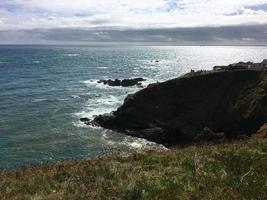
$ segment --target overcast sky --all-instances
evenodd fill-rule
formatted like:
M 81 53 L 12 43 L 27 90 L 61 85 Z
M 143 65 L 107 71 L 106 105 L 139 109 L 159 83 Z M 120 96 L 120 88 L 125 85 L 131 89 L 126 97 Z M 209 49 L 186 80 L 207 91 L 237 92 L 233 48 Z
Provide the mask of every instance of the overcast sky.
M 103 42 L 146 43 L 184 45 L 205 44 L 209 45 L 223 44 L 227 45 L 231 44 L 252 45 L 267 45 L 267 0 L 166 0 L 0 0 L 0 44 L 86 44 Z

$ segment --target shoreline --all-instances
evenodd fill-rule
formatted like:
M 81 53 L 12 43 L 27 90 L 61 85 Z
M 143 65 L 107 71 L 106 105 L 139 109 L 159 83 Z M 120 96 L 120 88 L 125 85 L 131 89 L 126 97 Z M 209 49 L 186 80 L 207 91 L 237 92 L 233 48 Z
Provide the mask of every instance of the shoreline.
M 82 118 L 81 121 L 88 125 L 98 126 L 124 133 L 131 136 L 143 138 L 167 146 L 171 146 L 176 144 L 191 143 L 213 140 L 211 141 L 230 139 L 248 136 L 253 132 L 258 130 L 267 120 L 267 116 L 260 110 L 265 108 L 265 85 L 267 78 L 267 64 L 255 63 L 241 63 L 231 64 L 228 66 L 221 66 L 222 70 L 215 70 L 207 71 L 203 70 L 197 71 L 192 71 L 184 75 L 174 79 L 159 83 L 151 84 L 145 88 L 133 94 L 128 95 L 125 100 L 123 105 L 116 110 L 110 113 L 97 116 L 92 120 L 87 118 Z M 252 64 L 256 67 L 250 67 Z M 259 116 L 257 119 L 253 116 Z
M 267 109 L 265 94 L 267 86 L 267 71 L 248 69 L 250 70 L 218 71 L 209 72 L 205 71 L 187 73 L 181 77 L 164 82 L 153 84 L 127 97 L 121 107 L 116 111 L 108 115 L 98 116 L 102 120 L 108 120 L 107 129 L 119 130 L 135 137 L 145 138 L 151 141 L 170 141 L 168 150 L 162 145 L 158 148 L 134 150 L 108 149 L 102 154 L 90 159 L 84 159 L 62 160 L 56 163 L 47 163 L 0 170 L 0 199 L 97 199 L 158 199 L 171 200 L 179 198 L 186 199 L 201 199 L 207 197 L 211 199 L 265 199 L 267 195 L 267 172 L 267 124 L 265 120 L 265 116 Z M 179 122 L 180 118 L 200 122 L 191 127 L 187 124 Z M 220 133 L 221 123 L 225 129 L 225 133 Z M 159 120 L 151 123 L 150 118 Z M 168 123 L 169 119 L 175 119 L 174 122 Z M 238 117 L 240 126 L 236 126 Z M 179 113 L 186 113 L 181 116 L 179 119 Z

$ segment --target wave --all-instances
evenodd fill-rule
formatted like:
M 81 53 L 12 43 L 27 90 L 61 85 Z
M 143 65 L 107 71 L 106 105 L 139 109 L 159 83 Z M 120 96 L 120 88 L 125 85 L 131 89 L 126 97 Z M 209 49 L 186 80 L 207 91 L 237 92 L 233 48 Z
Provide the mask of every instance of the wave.
M 77 117 L 81 118 L 86 117 L 91 119 L 98 115 L 106 113 L 109 113 L 117 109 L 123 102 L 127 94 L 135 92 L 139 90 L 140 90 L 140 88 L 136 86 L 137 87 L 113 87 L 105 85 L 102 83 L 98 83 L 98 80 L 89 80 L 82 81 L 80 82 L 90 87 L 94 87 L 102 89 L 112 88 L 111 94 L 112 93 L 114 94 L 105 95 L 105 93 L 102 93 L 96 94 L 92 98 L 87 101 L 83 108 L 83 110 L 74 114 Z M 154 81 L 153 79 L 146 78 L 145 77 L 146 81 L 142 82 L 145 87 L 150 84 L 155 82 Z M 122 90 L 123 91 L 118 94 L 114 95 L 116 89 Z
M 96 87 L 107 88 L 107 85 L 102 84 L 98 83 L 98 80 L 94 79 L 89 80 L 81 81 L 81 83 L 85 84 L 85 85 L 90 87 L 91 86 Z
M 118 138 L 118 133 L 114 133 L 114 132 L 108 130 L 104 130 L 102 133 L 102 139 L 106 145 L 112 147 L 110 148 L 114 148 L 123 149 L 124 148 L 137 151 L 146 151 L 153 150 L 162 151 L 166 151 L 169 149 L 162 145 L 149 141 L 145 139 L 128 136 L 120 133 Z M 117 136 L 113 138 L 114 135 L 116 135 Z
M 102 83 L 98 83 L 99 80 L 93 79 L 92 80 L 88 80 L 82 81 L 80 82 L 82 83 L 89 87 L 94 87 L 100 89 L 112 89 L 110 88 L 115 89 L 120 89 L 123 87 L 112 87 L 108 85 L 106 85 Z
M 84 124 L 84 123 L 79 120 L 78 121 L 74 121 L 72 122 L 73 126 L 77 127 L 78 128 L 88 128 L 95 129 L 99 130 L 103 128 L 100 127 L 92 126 Z
M 74 114 L 76 116 L 80 118 L 86 117 L 92 119 L 96 116 L 101 114 L 108 113 L 109 113 L 115 110 L 118 105 L 122 103 L 121 100 L 114 98 L 109 100 L 107 99 L 101 99 L 89 100 L 82 111 L 79 112 Z
M 67 101 L 70 99 L 66 98 L 57 98 L 51 99 L 41 98 L 37 98 L 32 100 L 33 103 L 37 103 L 47 101 Z
M 68 101 L 70 99 L 64 98 L 57 98 L 57 101 Z
M 77 99 L 81 97 L 78 95 L 71 95 L 70 97 L 74 99 Z
M 80 56 L 80 54 L 74 53 L 70 54 L 64 54 L 65 56 L 70 57 L 75 57 Z
M 98 84 L 98 80 L 94 79 L 89 80 L 81 81 L 81 83 L 92 85 L 97 85 Z
M 48 100 L 44 98 L 43 99 L 41 98 L 39 99 L 33 99 L 32 102 L 35 103 L 46 101 Z
M 117 97 L 112 95 L 108 95 L 106 96 L 101 96 L 97 98 L 89 99 L 83 107 L 83 108 L 80 112 L 74 113 L 73 114 L 75 118 L 75 121 L 73 122 L 74 126 L 79 127 L 85 127 L 85 126 L 81 121 L 80 123 L 80 118 L 87 118 L 92 119 L 96 116 L 107 113 L 109 113 L 115 110 L 122 104 L 124 98 L 123 96 L 119 96 Z M 98 128 L 96 127 L 92 127 L 88 126 L 91 128 Z

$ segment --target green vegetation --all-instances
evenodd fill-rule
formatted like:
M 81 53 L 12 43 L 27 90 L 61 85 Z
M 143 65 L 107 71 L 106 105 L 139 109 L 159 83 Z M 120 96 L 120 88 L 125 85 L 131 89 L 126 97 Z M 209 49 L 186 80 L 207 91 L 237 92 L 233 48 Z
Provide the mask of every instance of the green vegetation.
M 213 200 L 220 199 L 249 199 L 262 200 L 267 199 L 267 139 L 254 139 L 244 142 L 240 142 L 227 144 L 192 146 L 184 148 L 177 147 L 169 151 L 163 152 L 149 152 L 141 154 L 135 153 L 129 157 L 124 158 L 120 157 L 107 158 L 103 158 L 87 161 L 62 162 L 54 166 L 38 166 L 34 167 L 17 169 L 16 171 L 4 171 L 0 172 L 0 199 L 29 199 L 33 200 L 52 199 L 123 199 L 160 199 L 169 200 L 180 199 L 184 200 L 189 199 L 209 199 Z

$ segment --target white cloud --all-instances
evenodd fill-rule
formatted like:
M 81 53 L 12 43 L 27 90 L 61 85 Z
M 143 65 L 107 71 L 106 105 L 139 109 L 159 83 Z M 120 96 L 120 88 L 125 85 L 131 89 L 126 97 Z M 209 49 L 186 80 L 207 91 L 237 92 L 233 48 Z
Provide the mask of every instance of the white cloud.
M 255 41 L 255 39 L 253 38 L 242 38 L 243 41 Z
M 0 30 L 14 30 L 23 29 L 44 28 L 48 29 L 53 28 L 94 28 L 117 29 L 121 28 L 132 29 L 178 27 L 220 26 L 228 25 L 255 24 L 267 23 L 267 15 L 266 11 L 260 9 L 254 10 L 250 7 L 267 4 L 267 0 L 233 0 L 229 1 L 213 0 L 144 0 L 75 0 L 11 0 L 1 0 L 0 5 Z

